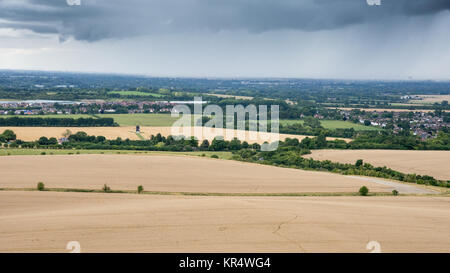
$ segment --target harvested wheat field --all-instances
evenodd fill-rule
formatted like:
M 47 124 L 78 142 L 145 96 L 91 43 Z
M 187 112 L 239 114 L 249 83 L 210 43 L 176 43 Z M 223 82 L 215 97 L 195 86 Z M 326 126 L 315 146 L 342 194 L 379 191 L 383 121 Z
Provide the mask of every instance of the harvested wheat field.
M 417 95 L 421 98 L 423 99 L 419 100 L 413 100 L 415 99 L 410 100 L 410 102 L 415 103 L 426 103 L 430 104 L 437 103 L 441 103 L 444 101 L 450 101 L 450 95 Z
M 0 179 L 0 188 L 35 188 L 37 183 L 41 180 L 49 188 L 101 189 L 105 183 L 113 190 L 136 190 L 137 186 L 142 185 L 146 191 L 213 193 L 312 193 L 357 192 L 361 186 L 366 185 L 373 192 L 389 192 L 398 186 L 401 193 L 431 193 L 426 190 L 413 185 L 402 184 L 374 178 L 353 177 L 330 173 L 300 170 L 233 161 L 186 156 L 144 155 L 62 155 L 44 156 L 8 156 L 0 157 L 0 168 L 2 172 Z
M 50 137 L 61 138 L 65 131 L 69 130 L 73 133 L 80 131 L 84 131 L 89 135 L 104 136 L 108 139 L 115 139 L 119 137 L 123 139 L 139 140 L 143 137 L 148 140 L 151 135 L 155 135 L 159 133 L 164 136 L 175 135 L 180 135 L 189 136 L 196 135 L 194 130 L 202 130 L 201 140 L 207 139 L 211 141 L 218 136 L 222 136 L 227 140 L 231 140 L 236 137 L 243 141 L 246 140 L 249 144 L 256 143 L 262 144 L 266 141 L 270 143 L 279 140 L 283 140 L 287 138 L 296 138 L 301 140 L 307 137 L 313 138 L 313 136 L 294 135 L 284 134 L 261 133 L 253 137 L 252 132 L 235 130 L 207 128 L 203 127 L 188 127 L 184 132 L 182 127 L 149 127 L 145 126 L 140 128 L 141 132 L 140 136 L 135 133 L 135 127 L 129 126 L 125 127 L 0 127 L 0 133 L 7 129 L 13 130 L 17 134 L 17 138 L 26 141 L 34 141 L 43 136 Z M 348 142 L 352 139 L 340 138 L 335 138 L 329 137 L 328 140 L 341 139 Z
M 442 180 L 450 180 L 450 151 L 416 151 L 394 150 L 314 150 L 311 155 L 307 155 L 304 157 L 313 158 L 319 160 L 330 160 L 335 162 L 350 163 L 355 163 L 357 159 L 362 159 L 366 162 L 376 166 L 386 166 L 395 170 L 407 173 L 414 173 L 422 175 L 429 175 Z
M 65 247 L 69 241 L 79 241 L 82 252 L 370 252 L 365 247 L 370 240 L 380 242 L 382 252 L 450 252 L 450 246 L 450 199 L 445 197 L 218 197 L 161 196 L 122 194 L 37 192 L 0 192 L 0 252 L 68 252 Z

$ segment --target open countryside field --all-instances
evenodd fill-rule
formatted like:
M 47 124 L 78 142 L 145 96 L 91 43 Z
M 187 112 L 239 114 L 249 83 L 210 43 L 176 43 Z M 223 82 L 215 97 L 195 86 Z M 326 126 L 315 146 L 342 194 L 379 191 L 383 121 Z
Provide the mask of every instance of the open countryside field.
M 171 117 L 171 114 L 101 114 L 100 117 L 108 117 L 113 118 L 115 122 L 122 126 L 134 126 L 138 125 L 143 126 L 152 126 L 156 127 L 167 126 L 172 126 L 174 122 L 180 118 L 178 117 Z
M 16 117 L 39 118 L 75 118 L 73 119 L 82 118 L 95 118 L 99 117 L 104 118 L 113 118 L 115 122 L 122 126 L 134 126 L 138 125 L 145 126 L 172 126 L 172 124 L 180 118 L 173 117 L 169 114 L 98 114 L 97 116 L 86 114 L 53 114 L 51 115 L 4 115 L 0 117 Z
M 115 122 L 121 126 L 134 126 L 138 125 L 143 126 L 153 126 L 157 127 L 162 126 L 172 126 L 174 122 L 180 118 L 178 117 L 171 117 L 171 114 L 144 114 L 139 113 L 135 114 L 99 114 L 95 116 L 88 114 L 62 114 L 40 115 L 6 115 L 0 116 L 0 118 L 5 117 L 16 117 L 39 118 L 75 118 L 73 119 L 82 118 L 95 118 L 99 117 L 104 118 L 113 118 Z M 194 124 L 195 120 L 192 115 L 192 124 Z
M 382 130 L 381 128 L 372 126 L 365 126 L 361 124 L 357 124 L 352 122 L 339 120 L 320 120 L 321 125 L 325 128 L 328 129 L 336 129 L 340 128 L 347 129 L 352 128 L 357 131 L 372 130 Z M 303 124 L 305 122 L 302 120 L 280 120 L 280 124 L 283 125 L 288 125 L 292 124 L 299 123 Z
M 69 252 L 65 248 L 68 241 L 79 241 L 82 252 L 365 252 L 367 243 L 373 240 L 380 243 L 382 252 L 450 252 L 450 200 L 446 197 L 234 197 L 164 196 L 121 194 L 39 192 L 0 192 L 0 252 Z
M 16 117 L 24 117 L 33 118 L 37 117 L 48 118 L 94 118 L 98 117 L 107 118 L 105 117 L 113 118 L 115 122 L 122 126 L 134 126 L 138 125 L 142 126 L 159 127 L 168 127 L 173 125 L 180 117 L 172 117 L 171 114 L 149 114 L 137 113 L 135 114 L 99 114 L 95 116 L 87 114 L 71 114 L 37 115 L 21 115 Z M 366 126 L 347 121 L 337 120 L 321 120 L 321 125 L 327 129 L 348 128 L 352 128 L 358 131 L 367 130 L 382 130 L 378 127 Z M 286 125 L 298 123 L 303 124 L 303 120 L 284 119 L 280 120 L 280 125 Z M 195 124 L 195 121 L 200 117 L 192 116 L 192 124 Z M 11 115 L 6 115 L 2 117 L 14 117 Z
M 442 101 L 446 101 L 449 102 L 450 100 L 450 95 L 418 95 L 418 96 L 423 99 L 419 100 L 410 100 L 409 102 L 417 104 L 427 104 L 442 103 Z
M 0 133 L 7 129 L 13 130 L 17 134 L 17 138 L 27 141 L 33 141 L 38 139 L 42 136 L 60 138 L 65 131 L 69 130 L 73 133 L 80 131 L 84 131 L 89 135 L 104 136 L 108 139 L 115 139 L 118 137 L 124 139 L 128 138 L 132 140 L 141 140 L 141 137 L 135 133 L 135 127 L 131 126 L 125 127 L 0 127 Z M 175 135 L 180 135 L 189 136 L 194 135 L 194 130 L 203 128 L 203 134 L 201 140 L 206 139 L 211 140 L 218 136 L 224 136 L 225 140 L 230 140 L 236 137 L 244 141 L 245 140 L 250 143 L 258 143 L 262 144 L 266 141 L 271 142 L 276 141 L 278 138 L 276 134 L 268 133 L 261 133 L 224 129 L 224 130 L 202 127 L 188 127 L 184 129 L 179 127 L 153 127 L 143 126 L 141 129 L 141 136 L 147 139 L 152 135 L 155 135 L 159 133 L 164 136 Z M 313 138 L 314 136 L 291 135 L 285 134 L 279 134 L 279 139 L 283 140 L 287 138 L 296 138 L 301 140 L 307 137 Z M 257 133 L 256 138 L 251 137 L 251 133 Z M 348 142 L 352 140 L 349 139 L 339 138 Z M 332 140 L 337 139 L 329 137 L 328 140 Z
M 0 179 L 0 188 L 35 188 L 36 184 L 41 181 L 49 188 L 101 189 L 105 183 L 113 190 L 136 190 L 137 186 L 143 185 L 146 191 L 169 192 L 215 193 L 278 193 L 282 194 L 307 193 L 356 193 L 362 185 L 366 185 L 373 192 L 391 192 L 399 183 L 378 179 L 363 179 L 359 177 L 345 176 L 331 173 L 301 170 L 225 160 L 196 157 L 187 157 L 156 155 L 108 155 L 88 155 L 4 156 L 0 157 L 0 168 L 2 172 Z M 406 185 L 415 188 L 420 188 L 412 185 Z
M 421 151 L 399 150 L 315 150 L 309 155 L 305 155 L 305 157 L 321 160 L 330 160 L 334 162 L 351 163 L 355 163 L 357 159 L 362 159 L 366 162 L 376 166 L 386 166 L 395 170 L 407 173 L 414 173 L 422 175 L 430 175 L 438 179 L 446 180 L 450 180 L 450 151 Z

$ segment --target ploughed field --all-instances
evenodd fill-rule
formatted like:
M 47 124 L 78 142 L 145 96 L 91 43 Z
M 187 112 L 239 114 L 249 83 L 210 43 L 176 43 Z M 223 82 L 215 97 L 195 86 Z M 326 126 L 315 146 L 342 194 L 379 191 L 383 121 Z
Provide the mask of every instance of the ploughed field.
M 79 155 L 36 155 L 4 156 L 0 157 L 0 168 L 2 172 L 0 179 L 0 188 L 35 188 L 38 182 L 43 181 L 47 188 L 102 189 L 105 183 L 113 190 L 136 190 L 139 185 L 144 186 L 145 191 L 204 193 L 285 193 L 289 194 L 298 193 L 356 193 L 361 186 L 365 185 L 373 192 L 391 192 L 398 184 L 400 193 L 429 193 L 412 191 L 409 189 L 418 190 L 422 189 L 412 184 L 402 184 L 376 178 L 355 177 L 323 172 L 301 170 L 234 161 L 187 156 L 155 155 L 97 155 L 81 154 Z
M 228 197 L 192 196 L 170 196 L 121 194 L 44 192 L 0 191 L 0 252 L 69 252 L 66 248 L 68 241 L 79 241 L 82 252 L 370 252 L 365 247 L 370 240 L 380 243 L 382 252 L 450 252 L 450 199 L 446 197 L 355 197 Z
M 392 169 L 406 173 L 415 173 L 419 175 L 429 175 L 442 180 L 450 180 L 450 151 L 420 151 L 398 150 L 315 150 L 309 155 L 305 155 L 304 157 L 320 160 L 330 160 L 334 162 L 350 163 L 354 164 L 358 159 L 362 159 L 366 162 L 378 167 L 386 166 Z
M 202 127 L 187 127 L 188 129 L 184 132 L 182 127 L 174 127 L 175 131 L 170 127 L 163 127 L 141 126 L 141 132 L 139 136 L 135 131 L 136 126 L 125 126 L 123 127 L 0 127 L 0 133 L 7 129 L 13 130 L 16 134 L 18 139 L 26 141 L 34 141 L 43 136 L 50 138 L 50 137 L 61 138 L 65 131 L 69 130 L 73 133 L 83 131 L 90 135 L 103 136 L 109 139 L 115 139 L 118 137 L 124 139 L 128 138 L 134 140 L 149 139 L 151 135 L 156 135 L 159 133 L 164 136 L 175 135 L 194 136 L 196 128 L 202 130 L 201 140 L 207 139 L 211 141 L 218 136 L 222 136 L 227 140 L 231 140 L 235 137 L 243 141 L 246 141 L 251 144 L 256 143 L 262 144 L 266 141 L 270 143 L 278 140 L 283 140 L 287 138 L 296 138 L 301 140 L 307 137 L 314 138 L 314 136 L 279 134 L 279 139 L 277 134 L 267 133 L 258 133 L 254 139 L 252 132 L 246 131 L 231 130 L 223 129 L 224 130 Z M 351 139 L 339 138 L 347 142 L 351 141 Z M 333 140 L 337 138 L 329 137 L 328 140 Z

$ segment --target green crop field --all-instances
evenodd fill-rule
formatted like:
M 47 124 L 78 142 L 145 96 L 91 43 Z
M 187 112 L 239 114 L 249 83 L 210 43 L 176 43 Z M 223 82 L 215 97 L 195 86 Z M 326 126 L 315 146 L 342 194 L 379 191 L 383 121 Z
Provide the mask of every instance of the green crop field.
M 111 91 L 107 93 L 110 94 L 118 94 L 121 96 L 149 96 L 159 98 L 165 96 L 161 94 L 152 93 L 137 91 Z
M 347 128 L 352 128 L 357 131 L 370 130 L 381 130 L 381 128 L 372 126 L 365 126 L 361 124 L 356 124 L 352 122 L 347 121 L 335 120 L 320 120 L 321 124 L 324 128 L 328 129 Z M 303 124 L 303 120 L 280 120 L 280 124 L 285 125 L 299 123 Z
M 58 115 L 54 114 L 52 115 L 10 115 L 0 116 L 0 117 L 11 117 L 44 118 L 75 118 L 73 119 L 82 118 L 113 118 L 115 122 L 122 126 L 133 126 L 137 125 L 144 126 L 163 127 L 170 126 L 180 117 L 171 117 L 171 114 L 99 114 L 95 115 L 83 114 L 62 114 Z
M 133 126 L 137 125 L 144 126 L 163 127 L 170 126 L 180 118 L 175 117 L 171 117 L 171 114 L 142 114 L 100 114 L 96 115 L 82 114 L 76 114 L 68 115 L 70 114 L 50 115 L 15 115 L 18 117 L 37 118 L 35 117 L 50 118 L 85 118 L 108 117 L 113 118 L 115 122 L 122 126 Z M 327 129 L 346 128 L 353 128 L 358 131 L 367 130 L 382 130 L 381 128 L 372 126 L 366 126 L 347 121 L 335 120 L 321 120 L 322 126 Z M 289 120 L 285 119 L 280 121 L 280 124 L 285 125 L 299 123 L 303 124 L 303 120 Z M 7 115 L 3 117 L 12 117 L 14 116 Z
M 175 121 L 179 119 L 179 117 L 171 117 L 171 114 L 102 114 L 98 117 L 109 117 L 113 118 L 115 122 L 122 126 L 136 126 L 134 125 L 146 126 L 161 127 L 172 126 Z

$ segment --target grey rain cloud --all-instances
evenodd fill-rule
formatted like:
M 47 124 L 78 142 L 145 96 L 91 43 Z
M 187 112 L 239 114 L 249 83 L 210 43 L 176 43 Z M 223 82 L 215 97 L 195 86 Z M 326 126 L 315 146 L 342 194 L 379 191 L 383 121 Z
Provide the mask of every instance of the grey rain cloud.
M 28 29 L 38 33 L 55 33 L 63 40 L 73 36 L 76 40 L 95 41 L 110 38 L 122 38 L 163 33 L 184 33 L 192 31 L 245 31 L 258 33 L 267 31 L 288 30 L 314 31 L 336 29 L 359 24 L 385 24 L 393 19 L 432 15 L 450 9 L 450 0 L 382 0 L 382 6 L 368 6 L 365 0 L 81 0 L 81 6 L 69 6 L 65 0 L 0 0 L 0 28 Z

